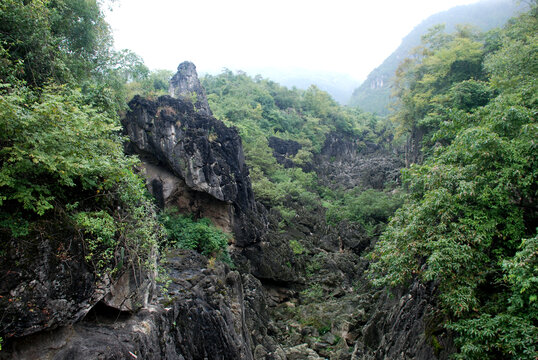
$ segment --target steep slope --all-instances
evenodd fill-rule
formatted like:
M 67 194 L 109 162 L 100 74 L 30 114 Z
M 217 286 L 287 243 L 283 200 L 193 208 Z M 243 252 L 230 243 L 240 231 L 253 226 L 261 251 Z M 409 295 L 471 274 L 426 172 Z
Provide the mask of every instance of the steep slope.
M 404 37 L 400 46 L 378 67 L 371 72 L 361 86 L 355 89 L 348 105 L 357 106 L 366 111 L 386 116 L 390 111 L 391 82 L 396 70 L 401 61 L 407 57 L 412 49 L 420 44 L 422 36 L 426 34 L 429 28 L 438 24 L 446 24 L 446 31 L 453 32 L 458 24 L 469 24 L 482 31 L 486 31 L 501 26 L 511 17 L 519 11 L 521 11 L 526 7 L 511 0 L 486 0 L 474 4 L 458 6 L 451 9 L 431 16 L 414 28 L 408 35 Z

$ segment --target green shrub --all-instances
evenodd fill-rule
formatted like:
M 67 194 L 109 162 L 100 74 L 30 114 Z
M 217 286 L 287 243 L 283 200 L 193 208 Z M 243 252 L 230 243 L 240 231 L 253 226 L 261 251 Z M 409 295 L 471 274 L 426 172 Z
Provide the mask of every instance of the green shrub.
M 304 253 L 305 253 L 306 250 L 298 240 L 292 239 L 289 243 L 290 247 L 295 255 L 300 255 Z
M 368 229 L 374 229 L 375 225 L 382 223 L 386 223 L 389 218 L 401 205 L 403 200 L 400 193 L 393 194 L 382 191 L 371 189 L 363 190 L 357 189 L 357 190 L 344 193 L 338 192 L 329 195 L 326 199 L 327 210 L 326 215 L 329 222 L 335 224 L 343 220 L 359 223 Z
M 311 257 L 309 262 L 306 267 L 306 273 L 307 277 L 311 277 L 317 273 L 321 270 L 322 266 L 326 261 L 326 253 L 322 252 L 321 252 Z
M 324 295 L 324 291 L 322 287 L 319 283 L 312 283 L 308 288 L 304 290 L 300 293 L 303 298 L 308 302 L 318 302 L 322 299 Z
M 85 260 L 89 262 L 93 262 L 95 268 L 99 271 L 105 267 L 112 259 L 114 255 L 114 249 L 116 245 L 116 239 L 115 235 L 117 230 L 113 216 L 102 210 L 101 211 L 85 212 L 83 211 L 76 214 L 73 218 L 77 226 L 82 229 L 84 234 L 89 236 L 83 238 L 86 252 Z M 95 261 L 98 256 L 99 260 Z
M 195 250 L 206 256 L 212 256 L 231 264 L 231 260 L 227 249 L 228 241 L 230 236 L 214 226 L 209 219 L 205 218 L 195 220 L 190 216 L 182 215 L 173 210 L 165 210 L 159 217 L 161 222 L 164 226 L 167 234 L 167 240 L 164 244 L 165 247 L 171 247 Z

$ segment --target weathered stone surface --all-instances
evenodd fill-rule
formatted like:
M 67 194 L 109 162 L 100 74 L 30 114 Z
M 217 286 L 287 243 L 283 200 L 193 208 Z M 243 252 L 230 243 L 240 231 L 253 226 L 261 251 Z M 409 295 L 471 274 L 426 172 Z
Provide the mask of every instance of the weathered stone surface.
M 268 144 L 273 150 L 273 155 L 276 159 L 278 163 L 283 165 L 287 168 L 295 166 L 293 162 L 290 157 L 297 155 L 298 151 L 302 148 L 302 145 L 295 141 L 291 140 L 286 140 L 282 139 L 273 136 L 268 139 Z
M 140 154 L 147 164 L 153 165 L 153 169 L 146 165 L 146 170 L 152 173 L 150 186 L 160 203 L 171 203 L 170 196 L 184 203 L 175 203 L 176 206 L 193 209 L 198 211 L 212 202 L 211 207 L 220 209 L 217 211 L 205 210 L 205 216 L 211 216 L 211 212 L 221 218 L 216 221 L 224 226 L 233 228 L 235 245 L 241 247 L 258 241 L 264 229 L 264 220 L 254 199 L 249 177 L 248 169 L 245 163 L 240 136 L 235 129 L 226 127 L 223 123 L 212 117 L 196 111 L 189 101 L 164 96 L 154 101 L 136 97 L 129 103 L 130 109 L 123 121 L 124 127 L 130 138 L 129 151 Z M 161 173 L 155 170 L 155 166 L 165 168 Z M 194 192 L 210 195 L 216 201 L 211 201 L 208 197 Z M 250 222 L 257 222 L 256 226 L 252 226 Z M 165 171 L 170 174 L 162 175 Z
M 387 184 L 394 183 L 399 183 L 400 175 L 400 169 L 404 167 L 404 164 L 400 157 L 379 145 L 369 142 L 358 144 L 358 140 L 352 139 L 346 136 L 339 134 L 333 133 L 328 135 L 321 153 L 315 160 L 315 170 L 318 174 L 319 178 L 328 186 L 337 186 L 349 189 L 358 186 L 365 188 L 384 189 Z
M 212 115 L 206 96 L 205 89 L 202 87 L 198 78 L 195 65 L 191 62 L 186 61 L 179 64 L 177 73 L 172 78 L 170 82 L 169 91 L 170 96 L 177 98 L 189 99 L 194 101 L 193 105 L 197 111 L 206 115 Z
M 42 330 L 74 322 L 82 317 L 100 297 L 104 296 L 103 290 L 99 290 L 93 273 L 85 263 L 82 243 L 78 241 L 73 241 L 74 234 L 64 230 L 63 236 L 53 237 L 35 234 L 35 241 L 22 242 L 4 239 L 10 241 L 9 252 L 0 264 L 1 272 L 0 282 L 1 328 L 0 336 L 5 339 L 29 334 Z
M 106 306 L 125 312 L 133 312 L 148 305 L 153 295 L 155 284 L 156 271 L 150 269 L 157 267 L 155 263 L 147 269 L 141 270 L 137 270 L 132 268 L 128 269 L 121 274 L 118 279 L 111 283 L 109 290 L 101 300 Z
M 234 249 L 234 262 L 244 271 L 250 272 L 259 279 L 272 281 L 293 283 L 299 281 L 298 275 L 294 268 L 295 262 L 294 257 L 287 238 L 283 237 L 279 237 L 275 234 L 270 234 L 267 239 L 240 249 Z
M 315 351 L 309 348 L 307 344 L 303 344 L 285 349 L 286 355 L 288 360 L 323 360 Z
M 26 240 L 2 239 L 9 250 L 5 255 L 0 266 L 0 336 L 7 340 L 74 323 L 82 318 L 96 303 L 105 298 L 109 305 L 119 309 L 133 311 L 146 303 L 153 290 L 152 273 L 144 273 L 137 276 L 136 287 L 128 273 L 118 274 L 120 279 L 99 278 L 84 259 L 85 254 L 82 240 L 68 224 L 55 218 L 55 222 L 46 223 L 46 232 L 34 233 Z
M 181 178 L 194 190 L 208 193 L 219 200 L 231 203 L 235 202 L 242 209 L 253 208 L 253 196 L 248 178 L 248 171 L 245 165 L 240 137 L 235 129 L 229 128 L 215 118 L 197 113 L 189 102 L 164 96 L 155 101 L 148 100 L 137 96 L 129 103 L 130 109 L 123 121 L 124 126 L 135 151 L 143 155 L 150 155 L 171 169 L 173 173 Z
M 146 159 L 142 164 L 142 173 L 146 179 L 151 193 L 155 198 L 160 208 L 164 208 L 175 207 L 180 213 L 192 214 L 197 218 L 207 218 L 211 219 L 214 225 L 228 233 L 233 233 L 234 208 L 232 204 L 217 199 L 207 193 L 198 191 L 193 191 L 185 182 L 185 181 L 173 173 L 166 167 L 157 165 Z
M 449 359 L 455 350 L 451 336 L 439 325 L 444 317 L 436 311 L 436 301 L 434 296 L 436 289 L 434 283 L 425 286 L 416 280 L 409 288 L 400 290 L 392 295 L 382 290 L 373 300 L 370 304 L 370 313 L 366 314 L 367 322 L 363 327 L 355 346 L 352 359 L 417 359 L 421 360 L 436 359 Z
M 48 332 L 44 332 L 8 343 L 6 348 L 0 353 L 0 359 L 82 359 L 128 359 L 136 357 L 140 359 L 252 359 L 255 349 L 264 354 L 260 359 L 277 359 L 284 360 L 283 351 L 267 334 L 268 321 L 261 283 L 249 275 L 241 275 L 219 263 L 209 263 L 206 258 L 192 251 L 178 251 L 169 252 L 163 264 L 171 280 L 165 297 L 160 299 L 160 304 L 151 304 L 134 314 L 116 312 L 103 305 L 94 312 L 90 312 L 84 321 Z

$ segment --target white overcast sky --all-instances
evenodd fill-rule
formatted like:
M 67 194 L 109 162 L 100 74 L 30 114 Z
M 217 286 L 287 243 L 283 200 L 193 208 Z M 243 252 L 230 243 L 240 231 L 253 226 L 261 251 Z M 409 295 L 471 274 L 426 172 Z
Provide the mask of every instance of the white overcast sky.
M 429 16 L 457 5 L 474 3 L 478 0 L 270 0 L 117 0 L 111 12 L 107 13 L 107 19 L 112 28 L 117 49 L 127 48 L 142 56 L 147 66 L 153 69 L 164 69 L 175 70 L 180 62 L 187 60 L 194 62 L 199 73 L 220 73 L 222 69 L 243 70 L 252 75 L 260 68 L 304 69 L 316 71 L 345 73 L 358 80 L 362 80 L 400 45 L 401 39 L 423 20 Z

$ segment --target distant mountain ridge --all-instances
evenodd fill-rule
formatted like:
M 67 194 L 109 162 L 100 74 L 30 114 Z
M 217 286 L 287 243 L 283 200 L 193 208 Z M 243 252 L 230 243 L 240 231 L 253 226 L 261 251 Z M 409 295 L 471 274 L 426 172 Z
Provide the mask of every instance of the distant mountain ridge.
M 406 57 L 412 49 L 420 44 L 422 36 L 434 25 L 444 23 L 448 32 L 453 32 L 458 24 L 469 24 L 483 31 L 502 26 L 513 15 L 524 8 L 524 5 L 518 5 L 514 0 L 485 0 L 474 4 L 458 6 L 431 16 L 414 28 L 402 41 L 401 45 L 378 67 L 371 72 L 361 86 L 355 89 L 349 102 L 349 106 L 357 106 L 366 111 L 383 115 L 388 115 L 390 111 L 389 107 L 391 90 L 390 86 L 395 72 L 400 62 Z

